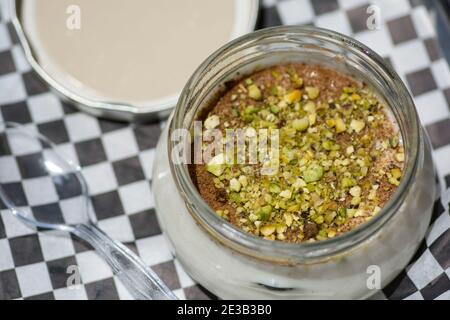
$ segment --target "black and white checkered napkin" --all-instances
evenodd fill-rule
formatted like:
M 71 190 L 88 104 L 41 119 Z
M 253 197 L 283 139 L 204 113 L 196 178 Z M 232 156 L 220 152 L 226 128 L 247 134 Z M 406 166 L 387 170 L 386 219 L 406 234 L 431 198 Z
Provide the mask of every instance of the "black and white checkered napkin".
M 51 93 L 47 87 L 37 80 L 26 61 L 16 38 L 6 10 L 6 0 L 0 0 L 0 120 L 18 122 L 47 136 L 56 143 L 60 152 L 81 166 L 92 196 L 92 209 L 96 214 L 101 228 L 114 238 L 125 242 L 151 266 L 181 299 L 214 298 L 193 282 L 172 255 L 156 221 L 150 185 L 154 149 L 163 124 L 137 126 L 96 119 L 67 106 Z M 380 6 L 383 23 L 379 31 L 369 31 L 366 25 L 369 0 L 265 0 L 260 15 L 260 27 L 284 24 L 311 24 L 351 35 L 373 48 L 391 63 L 408 85 L 414 97 L 420 117 L 432 140 L 434 155 L 442 186 L 450 187 L 450 73 L 448 65 L 441 56 L 429 15 L 420 0 L 373 0 L 369 3 Z M 37 232 L 23 225 L 2 206 L 0 214 L 0 299 L 126 299 L 130 297 L 119 281 L 113 276 L 110 269 L 88 246 L 66 234 L 54 232 Z M 395 299 L 450 299 L 450 220 L 447 194 L 442 202 L 437 200 L 431 226 L 423 243 L 409 266 L 376 297 Z M 19 157 L 12 157 L 8 154 L 0 154 L 0 173 L 12 180 L 22 180 L 9 187 L 37 214 L 51 211 L 62 217 L 68 217 L 76 208 L 67 196 L 56 191 L 43 197 L 36 197 L 26 184 L 45 183 L 39 172 L 22 169 L 35 160 L 36 155 L 24 153 Z M 77 266 L 80 272 L 82 284 L 76 289 L 67 288 L 68 266 Z

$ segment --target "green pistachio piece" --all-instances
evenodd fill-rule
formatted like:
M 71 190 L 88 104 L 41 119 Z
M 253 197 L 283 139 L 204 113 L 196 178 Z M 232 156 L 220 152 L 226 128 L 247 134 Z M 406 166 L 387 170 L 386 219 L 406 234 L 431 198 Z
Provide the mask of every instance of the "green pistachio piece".
M 335 121 L 335 125 L 336 131 L 337 133 L 341 133 L 347 130 L 345 122 L 340 118 L 336 118 Z
M 402 173 L 400 169 L 399 168 L 395 168 L 391 170 L 391 175 L 396 179 L 400 179 L 402 175 Z
M 316 106 L 314 102 L 310 101 L 306 103 L 303 108 L 306 112 L 311 113 L 315 113 L 316 111 Z
M 276 105 L 271 105 L 270 110 L 273 114 L 278 114 L 280 111 L 280 107 Z
M 230 190 L 232 191 L 239 192 L 241 188 L 241 184 L 238 179 L 234 178 L 230 180 Z
M 315 223 L 320 225 L 324 223 L 324 217 L 322 216 L 318 216 L 318 217 L 314 219 L 314 221 Z
M 323 167 L 317 164 L 313 164 L 309 166 L 308 167 L 303 174 L 303 179 L 304 179 L 306 183 L 315 182 L 319 181 L 323 176 L 324 175 L 324 171 Z
M 262 226 L 260 230 L 263 235 L 267 237 L 268 236 L 272 235 L 275 231 L 276 230 L 276 226 L 274 225 L 268 225 L 266 226 Z
M 272 212 L 272 207 L 271 205 L 267 205 L 267 206 L 262 207 L 259 212 L 259 218 L 261 221 L 265 221 L 269 220 L 270 217 Z
M 405 160 L 405 154 L 403 153 L 399 153 L 395 154 L 395 159 L 399 162 L 404 162 Z
M 244 110 L 244 114 L 248 115 L 252 115 L 257 113 L 259 112 L 259 108 L 257 108 L 254 106 L 249 106 Z
M 293 120 L 292 122 L 292 126 L 295 130 L 300 131 L 305 131 L 309 126 L 309 121 L 307 117 L 303 117 L 305 118 L 297 119 Z
M 334 146 L 335 145 L 333 141 L 329 140 L 327 140 L 322 143 L 322 147 L 326 150 L 329 151 L 333 150 Z
M 346 177 L 344 177 L 341 182 L 342 187 L 345 188 L 350 188 L 356 185 L 356 181 L 354 179 Z
M 290 199 L 292 196 L 292 191 L 288 189 L 284 190 L 279 193 L 279 196 L 286 199 Z
M 207 165 L 207 171 L 218 177 L 223 173 L 225 165 L 225 154 L 222 153 L 217 155 L 210 160 Z
M 278 194 L 282 191 L 279 185 L 272 183 L 269 187 L 269 191 L 272 193 Z
M 229 195 L 229 199 L 233 202 L 238 204 L 243 202 L 243 200 L 239 193 L 235 192 L 231 192 Z
M 310 99 L 315 99 L 319 96 L 320 92 L 320 90 L 318 88 L 314 87 L 306 87 L 305 90 L 307 94 Z
M 361 120 L 352 120 L 350 124 L 351 129 L 352 129 L 357 133 L 361 132 L 365 127 L 365 122 Z
M 281 74 L 277 71 L 272 71 L 271 73 L 274 78 L 278 81 L 282 79 L 282 78 Z
M 262 98 L 262 94 L 260 89 L 254 84 L 253 84 L 248 87 L 248 93 L 249 97 L 255 100 L 261 100 Z
M 395 137 L 391 137 L 389 140 L 389 143 L 392 148 L 396 148 L 399 144 L 399 138 L 397 136 L 393 136 Z
M 336 213 L 331 211 L 330 212 L 326 212 L 328 213 L 326 214 L 324 220 L 325 218 L 325 222 L 329 225 L 332 224 L 336 216 Z
M 338 210 L 339 216 L 340 216 L 345 218 L 347 215 L 347 209 L 345 208 L 341 208 Z
M 292 104 L 300 101 L 302 95 L 300 90 L 295 90 L 291 92 L 290 93 L 285 95 L 284 99 L 287 103 Z
M 213 129 L 219 126 L 220 124 L 220 119 L 218 115 L 212 115 L 205 120 L 204 124 L 206 129 Z

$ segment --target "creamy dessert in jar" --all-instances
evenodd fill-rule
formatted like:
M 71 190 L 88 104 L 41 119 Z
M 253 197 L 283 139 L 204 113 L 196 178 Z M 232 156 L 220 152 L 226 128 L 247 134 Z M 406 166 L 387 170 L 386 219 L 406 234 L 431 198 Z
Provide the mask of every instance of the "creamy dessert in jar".
M 220 49 L 202 64 L 186 85 L 174 114 L 161 136 L 155 157 L 152 183 L 158 220 L 178 260 L 193 279 L 222 299 L 341 299 L 369 297 L 391 281 L 402 271 L 415 253 L 427 230 L 435 197 L 434 171 L 429 141 L 423 133 L 410 95 L 397 74 L 374 52 L 351 38 L 327 30 L 305 27 L 279 27 L 259 31 L 241 38 Z M 179 132 L 191 132 L 197 120 L 211 133 L 254 126 L 257 131 L 279 129 L 279 148 L 268 149 L 279 151 L 279 156 L 252 163 L 229 162 L 223 151 L 211 152 L 211 158 L 203 162 L 179 162 Z M 273 175 L 260 174 L 268 162 L 270 168 L 279 168 Z M 196 142 L 195 128 L 193 140 L 187 139 L 187 149 L 192 150 L 191 141 Z M 271 159 L 279 159 L 279 165 L 271 166 Z
M 203 137 L 212 129 L 221 130 L 224 138 L 229 130 L 243 129 L 244 134 L 261 129 L 276 131 L 279 137 L 278 159 L 272 159 L 278 167 L 274 174 L 261 174 L 261 164 L 250 164 L 244 159 L 241 164 L 233 163 L 227 164 L 223 153 L 215 154 L 208 164 L 191 164 L 191 176 L 203 198 L 220 216 L 246 232 L 272 240 L 292 242 L 317 241 L 335 237 L 354 229 L 378 213 L 396 190 L 402 176 L 404 157 L 404 152 L 399 131 L 384 105 L 371 90 L 354 79 L 335 71 L 317 65 L 289 64 L 269 68 L 247 76 L 240 80 L 211 107 L 203 122 Z M 223 163 L 217 164 L 217 158 L 223 159 Z M 249 148 L 249 141 L 245 141 L 245 148 Z

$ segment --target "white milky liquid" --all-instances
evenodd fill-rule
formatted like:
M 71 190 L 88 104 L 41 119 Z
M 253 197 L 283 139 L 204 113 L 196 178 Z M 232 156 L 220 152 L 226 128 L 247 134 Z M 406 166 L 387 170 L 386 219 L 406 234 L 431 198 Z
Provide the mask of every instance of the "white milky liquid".
M 235 0 L 98 0 L 23 0 L 22 16 L 25 31 L 41 65 L 47 73 L 68 89 L 75 91 L 85 97 L 96 100 L 129 103 L 136 105 L 146 105 L 151 101 L 163 100 L 178 95 L 189 77 L 206 57 L 236 35 L 236 4 Z M 75 11 L 66 12 L 75 5 L 80 9 L 80 29 L 76 29 Z

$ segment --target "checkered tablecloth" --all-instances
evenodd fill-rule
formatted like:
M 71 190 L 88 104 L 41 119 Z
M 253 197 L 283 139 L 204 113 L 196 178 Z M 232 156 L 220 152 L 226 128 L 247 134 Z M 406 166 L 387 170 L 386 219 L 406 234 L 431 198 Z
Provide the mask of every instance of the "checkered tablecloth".
M 144 259 L 181 299 L 209 298 L 213 296 L 193 282 L 171 254 L 156 220 L 150 185 L 154 149 L 163 124 L 131 125 L 98 119 L 80 112 L 62 102 L 37 79 L 26 62 L 11 25 L 5 5 L 7 0 L 0 0 L 0 120 L 22 123 L 31 130 L 36 130 L 47 136 L 57 144 L 58 150 L 81 166 L 92 196 L 92 209 L 97 216 L 101 228 L 114 238 L 124 242 Z M 435 159 L 443 190 L 450 185 L 450 73 L 448 65 L 441 56 L 429 15 L 420 0 L 374 0 L 369 3 L 379 5 L 383 22 L 379 31 L 371 31 L 366 28 L 368 0 L 265 0 L 261 9 L 259 27 L 287 24 L 310 24 L 335 30 L 353 36 L 373 48 L 390 62 L 408 85 L 414 97 L 420 117 L 432 140 Z M 38 232 L 23 225 L 2 206 L 0 217 L 0 299 L 126 299 L 130 296 L 121 284 L 112 274 L 110 269 L 88 245 L 66 234 L 54 232 Z M 448 199 L 436 202 L 432 223 L 426 238 L 409 266 L 376 297 L 395 299 L 450 299 L 450 217 L 448 213 Z M 67 289 L 67 267 L 74 265 L 80 270 L 82 285 L 76 289 Z M 61 214 L 69 205 L 62 201 L 33 208 L 42 212 L 48 210 Z M 27 201 L 32 201 L 33 195 L 18 189 Z M 0 161 L 0 170 L 8 169 L 11 163 Z M 23 165 L 33 161 L 33 157 L 22 157 Z

